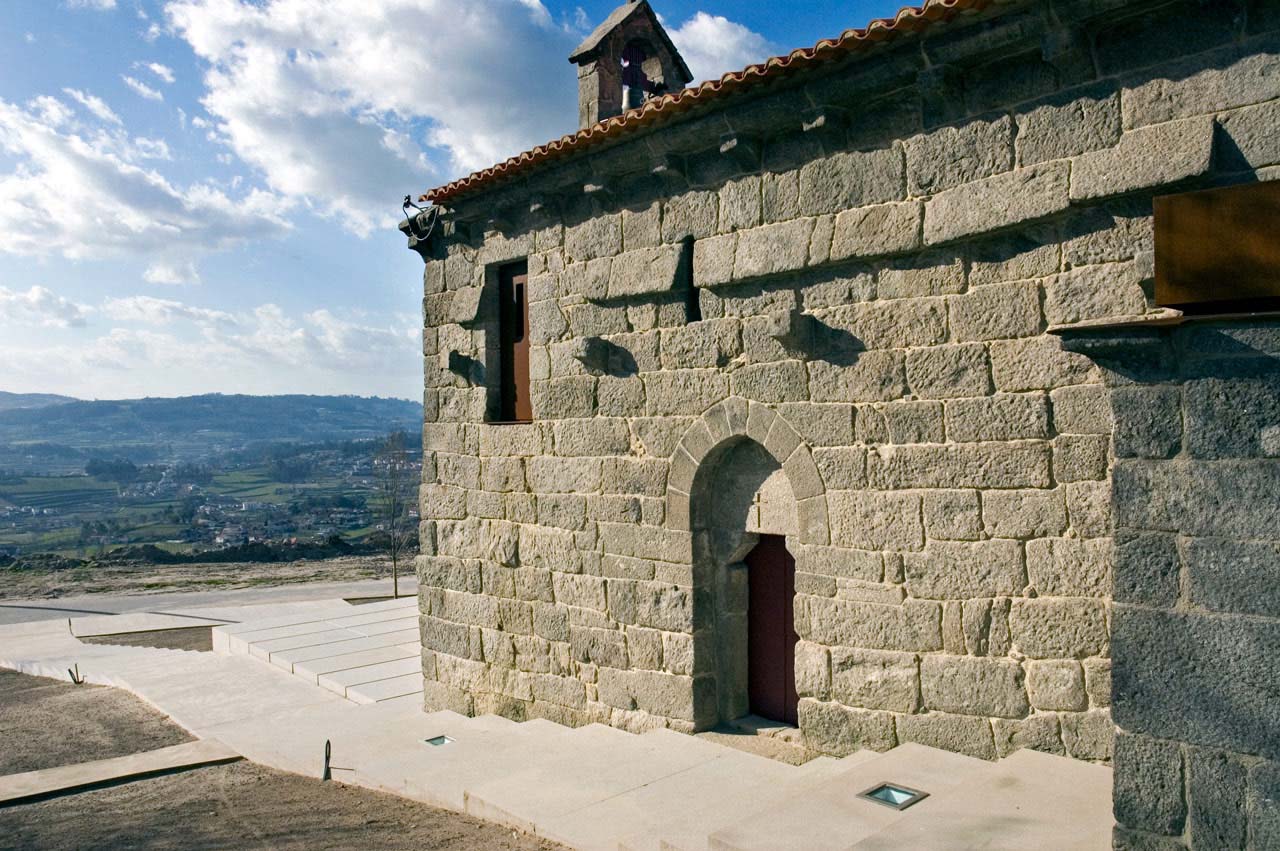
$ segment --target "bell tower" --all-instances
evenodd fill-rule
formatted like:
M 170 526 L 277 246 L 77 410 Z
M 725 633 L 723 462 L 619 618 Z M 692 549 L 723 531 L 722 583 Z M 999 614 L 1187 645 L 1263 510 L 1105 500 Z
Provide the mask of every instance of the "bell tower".
M 647 0 L 630 0 L 615 10 L 569 57 L 569 61 L 578 66 L 579 98 L 579 127 L 583 129 L 642 105 L 649 98 L 682 89 L 692 81 L 692 75 Z

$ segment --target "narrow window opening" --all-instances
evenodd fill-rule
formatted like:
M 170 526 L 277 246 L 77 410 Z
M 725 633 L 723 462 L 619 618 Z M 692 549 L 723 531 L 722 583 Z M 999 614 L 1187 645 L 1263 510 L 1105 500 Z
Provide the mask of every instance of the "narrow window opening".
M 530 392 L 530 365 L 529 320 L 527 290 L 527 267 L 525 263 L 506 265 L 499 270 L 499 313 L 498 317 L 500 348 L 499 376 L 500 386 L 499 420 L 506 422 L 528 422 L 533 419 Z
M 678 266 L 678 288 L 683 291 L 685 299 L 685 318 L 687 323 L 702 322 L 702 316 L 699 291 L 694 284 L 693 277 L 693 257 L 695 241 L 693 237 L 688 237 L 681 243 L 681 253 Z

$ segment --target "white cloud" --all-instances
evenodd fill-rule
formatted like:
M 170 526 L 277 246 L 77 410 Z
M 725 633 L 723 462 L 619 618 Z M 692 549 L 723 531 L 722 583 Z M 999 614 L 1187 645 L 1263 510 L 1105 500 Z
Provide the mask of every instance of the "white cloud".
M 236 319 L 228 312 L 190 306 L 177 301 L 139 295 L 122 298 L 109 298 L 103 303 L 102 314 L 113 320 L 135 322 L 154 325 L 167 325 L 180 320 L 187 320 L 199 323 L 219 323 L 235 325 Z
M 196 284 L 200 283 L 200 277 L 194 262 L 171 262 L 164 261 L 150 264 L 144 272 L 143 279 L 149 283 L 167 285 Z
M 33 286 L 25 292 L 9 289 L 0 285 L 0 319 L 15 324 L 35 324 L 46 327 L 83 327 L 86 323 L 86 315 L 91 311 L 89 307 L 75 303 L 41 286 Z
M 161 80 L 167 84 L 171 84 L 175 82 L 175 75 L 172 69 L 160 63 L 152 62 L 150 63 L 135 63 L 135 67 L 144 67 Z
M 116 8 L 116 0 L 65 0 L 66 5 L 70 8 L 77 9 L 86 9 L 98 11 L 109 11 Z
M 64 88 L 63 92 L 79 103 L 100 120 L 117 125 L 121 125 L 122 121 L 116 113 L 101 99 L 97 97 L 72 88 Z
M 291 392 L 375 394 L 414 398 L 421 386 L 421 345 L 417 318 L 383 323 L 343 319 L 324 309 L 292 317 L 276 304 L 266 304 L 234 318 L 219 311 L 196 308 L 176 302 L 140 296 L 106 301 L 103 311 L 109 318 L 152 327 L 115 327 L 96 337 L 71 344 L 18 345 L 0 335 L 0 362 L 6 363 L 6 386 L 92 397 L 123 398 L 145 395 L 179 395 L 208 392 L 273 393 Z M 197 328 L 169 329 L 169 324 L 193 322 Z
M 162 140 L 131 138 L 109 111 L 92 107 L 96 99 L 81 93 L 68 92 L 102 121 L 96 123 L 70 119 L 43 100 L 22 107 L 0 99 L 0 153 L 13 163 L 8 173 L 0 173 L 0 251 L 25 256 L 60 255 L 67 258 L 140 257 L 157 269 L 181 270 L 166 277 L 189 277 L 195 261 L 207 252 L 222 250 L 254 239 L 278 237 L 289 231 L 283 199 L 258 189 L 233 197 L 206 182 L 178 187 L 148 164 L 169 154 Z
M 24 35 L 24 39 L 26 43 L 30 44 L 34 44 L 37 40 L 34 34 L 30 32 L 26 32 Z
M 245 162 L 258 169 L 275 191 L 305 198 L 319 213 L 336 218 L 355 234 L 393 225 L 400 197 L 461 172 L 481 168 L 576 128 L 576 83 L 567 59 L 575 38 L 556 24 L 539 0 L 472 0 L 463 4 L 441 0 L 331 0 L 320 5 L 309 0 L 175 0 L 165 7 L 170 25 L 209 66 L 202 104 L 215 121 L 219 138 Z
M 133 77 L 126 75 L 121 75 L 121 78 L 126 85 L 143 98 L 150 100 L 163 101 L 163 95 L 160 91 L 145 84 Z
M 765 60 L 777 52 L 767 39 L 744 26 L 717 15 L 699 11 L 681 26 L 668 32 L 693 74 L 695 83 L 718 78 L 726 74 Z

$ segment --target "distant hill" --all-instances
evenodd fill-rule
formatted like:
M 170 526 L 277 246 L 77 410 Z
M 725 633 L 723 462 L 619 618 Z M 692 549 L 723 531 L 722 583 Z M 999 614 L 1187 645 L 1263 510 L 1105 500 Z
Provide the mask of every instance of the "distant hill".
M 258 396 L 213 394 L 200 396 L 112 401 L 68 401 L 39 408 L 0 409 L 0 470 L 27 470 L 33 472 L 61 472 L 80 466 L 90 457 L 125 457 L 139 463 L 198 459 L 266 443 L 311 443 L 377 438 L 396 430 L 420 431 L 423 413 L 420 403 L 398 399 L 345 396 Z
M 16 409 L 31 409 L 78 401 L 76 398 L 52 394 L 20 394 L 0 391 L 0 411 L 4 411 Z

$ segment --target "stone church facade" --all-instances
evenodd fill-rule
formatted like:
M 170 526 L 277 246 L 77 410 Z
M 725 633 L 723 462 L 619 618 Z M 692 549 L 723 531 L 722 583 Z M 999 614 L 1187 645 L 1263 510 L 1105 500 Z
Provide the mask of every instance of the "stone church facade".
M 419 577 L 427 707 L 583 724 L 703 730 L 781 702 L 809 748 L 834 755 L 914 741 L 990 759 L 1023 747 L 1116 764 L 1117 842 L 1236 847 L 1280 832 L 1280 554 L 1280 328 L 1265 317 L 1193 316 L 1155 304 L 1154 197 L 1280 177 L 1280 1 L 948 0 L 694 89 L 647 3 L 626 3 L 574 57 L 582 83 L 582 132 L 427 194 L 445 213 L 402 226 L 425 261 L 425 454 Z M 616 116 L 626 99 L 597 80 L 622 52 L 676 84 L 650 87 L 642 108 Z M 792 569 L 789 607 L 754 623 L 753 577 Z

